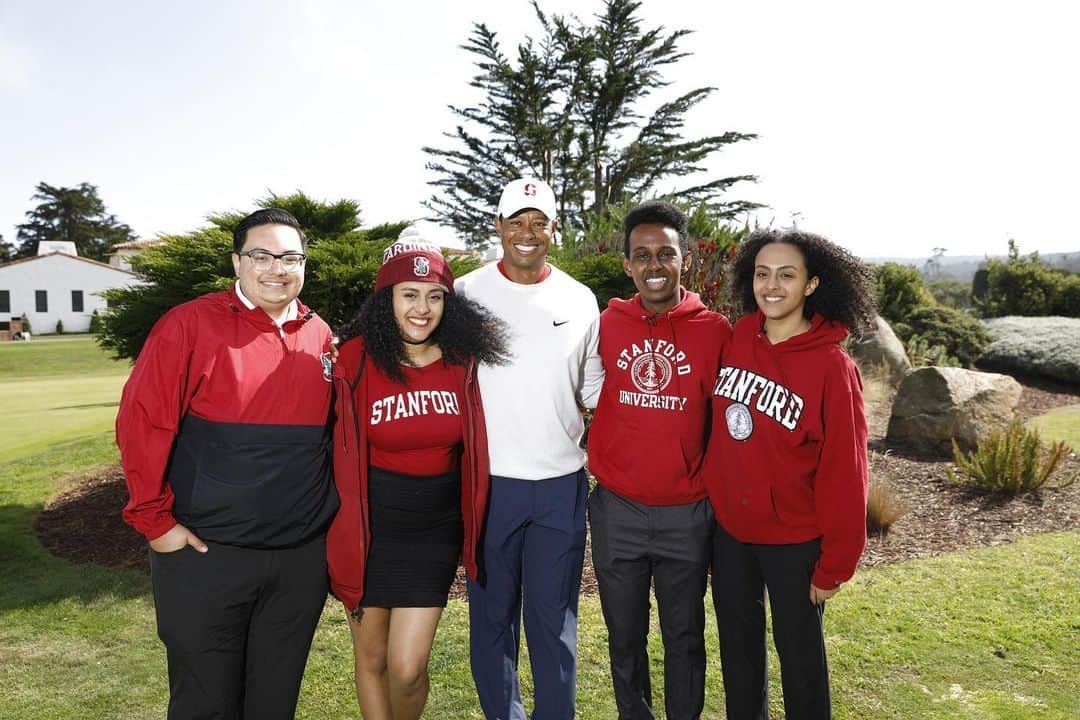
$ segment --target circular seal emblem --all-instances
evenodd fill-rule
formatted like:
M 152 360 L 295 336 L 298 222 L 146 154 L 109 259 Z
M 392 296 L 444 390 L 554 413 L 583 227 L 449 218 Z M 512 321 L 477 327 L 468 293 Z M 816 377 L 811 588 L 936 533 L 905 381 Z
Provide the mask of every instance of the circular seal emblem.
M 418 277 L 425 277 L 429 274 L 430 268 L 430 262 L 428 258 L 422 256 L 414 258 L 413 273 Z
M 673 370 L 670 361 L 661 355 L 651 352 L 647 352 L 635 359 L 630 368 L 631 378 L 638 390 L 644 393 L 655 394 L 664 390 L 670 382 Z
M 725 417 L 729 433 L 735 440 L 741 441 L 745 440 L 752 434 L 753 428 L 753 421 L 751 413 L 748 407 L 741 403 L 733 403 L 725 410 Z

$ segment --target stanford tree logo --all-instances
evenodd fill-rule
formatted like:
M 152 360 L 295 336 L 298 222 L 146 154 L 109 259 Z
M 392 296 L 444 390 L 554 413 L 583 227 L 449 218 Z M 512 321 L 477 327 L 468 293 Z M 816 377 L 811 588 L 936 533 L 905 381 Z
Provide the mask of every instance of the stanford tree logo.
M 662 392 L 669 385 L 673 372 L 672 365 L 664 356 L 654 352 L 646 352 L 634 360 L 630 368 L 631 378 L 635 386 L 641 393 L 656 394 Z
M 741 403 L 734 403 L 729 405 L 725 412 L 725 418 L 729 432 L 732 438 L 738 441 L 743 441 L 749 438 L 753 431 L 753 419 L 750 411 L 748 407 Z

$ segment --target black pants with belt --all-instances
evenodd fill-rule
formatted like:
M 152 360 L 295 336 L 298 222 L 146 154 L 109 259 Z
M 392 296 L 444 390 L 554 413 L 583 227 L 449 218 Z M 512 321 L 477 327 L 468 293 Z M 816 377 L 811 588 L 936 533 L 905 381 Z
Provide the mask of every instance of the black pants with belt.
M 712 571 L 713 597 L 718 626 L 727 716 L 729 720 L 768 720 L 768 685 L 766 657 L 765 595 L 767 590 L 773 625 L 773 635 L 780 663 L 785 713 L 787 720 L 827 720 L 832 717 L 823 629 L 823 605 L 814 605 L 809 600 L 810 581 L 820 554 L 820 540 L 794 544 L 767 545 L 741 543 L 718 525 L 715 533 Z
M 328 580 L 323 536 L 297 547 L 281 549 L 254 549 L 207 542 L 208 551 L 201 554 L 189 546 L 172 553 L 150 553 L 158 632 L 167 649 L 170 696 L 168 719 L 281 720 L 293 718 L 312 637 L 328 594 Z
M 653 719 L 650 671 L 647 648 L 650 620 L 650 585 L 654 585 L 664 649 L 664 705 L 668 720 L 696 720 L 703 710 L 706 663 L 704 598 L 715 518 L 708 500 L 673 506 L 651 506 L 637 503 L 597 485 L 588 506 L 592 537 L 592 556 L 602 608 L 608 632 L 608 643 L 615 697 L 620 720 L 649 720 Z

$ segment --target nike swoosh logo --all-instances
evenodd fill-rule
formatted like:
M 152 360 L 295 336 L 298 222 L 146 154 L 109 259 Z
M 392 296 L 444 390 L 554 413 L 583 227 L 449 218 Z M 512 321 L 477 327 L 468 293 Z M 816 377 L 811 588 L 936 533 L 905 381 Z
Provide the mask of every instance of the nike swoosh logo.
M 554 327 L 558 327 L 563 325 L 569 322 L 570 321 L 563 321 L 559 322 L 557 321 L 553 321 L 553 325 Z

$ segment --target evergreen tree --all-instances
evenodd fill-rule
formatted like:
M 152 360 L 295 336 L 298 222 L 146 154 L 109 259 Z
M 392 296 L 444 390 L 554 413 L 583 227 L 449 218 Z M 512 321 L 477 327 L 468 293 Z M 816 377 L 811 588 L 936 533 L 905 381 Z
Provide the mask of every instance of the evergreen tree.
M 43 182 L 38 184 L 31 199 L 40 203 L 26 214 L 27 222 L 17 226 L 17 241 L 16 258 L 36 255 L 39 243 L 45 241 L 72 241 L 80 255 L 105 262 L 107 252 L 115 244 L 134 240 L 135 236 L 130 227 L 108 213 L 96 186 L 84 182 L 73 188 L 55 187 Z
M 234 278 L 231 261 L 232 241 L 231 234 L 217 228 L 205 228 L 184 235 L 166 236 L 167 243 L 145 249 L 131 260 L 133 269 L 142 276 L 146 284 L 106 290 L 103 294 L 110 309 L 102 316 L 101 331 L 95 338 L 101 346 L 111 351 L 115 357 L 135 360 L 155 322 L 171 308 L 205 293 L 228 288 Z
M 211 214 L 208 218 L 212 226 L 185 234 L 166 237 L 167 242 L 159 246 L 148 248 L 132 259 L 132 267 L 147 281 L 144 285 L 109 290 L 104 293 L 110 308 L 101 318 L 98 343 L 120 358 L 135 359 L 155 322 L 169 309 L 203 294 L 228 288 L 235 280 L 231 259 L 233 227 L 247 214 L 236 210 Z M 284 208 L 296 216 L 308 239 L 305 285 L 299 297 L 333 327 L 339 327 L 356 311 L 372 289 L 383 251 L 408 223 L 404 222 L 382 224 L 368 229 L 361 228 L 358 202 L 349 199 L 326 202 L 312 199 L 299 191 L 287 196 L 269 195 L 256 201 L 256 206 Z M 457 261 L 451 263 L 457 273 L 472 268 Z
M 2 235 L 0 235 L 0 263 L 8 262 L 16 257 L 14 247 L 5 242 Z
M 476 57 L 477 72 L 470 84 L 485 94 L 478 106 L 450 108 L 463 122 L 445 136 L 454 140 L 456 148 L 424 147 L 433 160 L 426 165 L 438 177 L 429 183 L 440 190 L 425 203 L 440 223 L 455 229 L 471 247 L 483 247 L 491 236 L 494 207 L 503 184 L 526 173 L 546 180 L 556 193 L 560 219 L 571 232 L 587 232 L 591 222 L 602 222 L 609 206 L 663 192 L 685 202 L 705 202 L 719 218 L 729 218 L 757 204 L 720 198 L 735 183 L 756 178 L 744 175 L 702 180 L 673 190 L 668 185 L 678 179 L 700 179 L 706 159 L 729 144 L 755 138 L 755 134 L 732 132 L 689 140 L 681 136 L 686 114 L 716 89 L 709 87 L 696 89 L 658 105 L 647 117 L 641 108 L 654 92 L 668 85 L 662 72 L 689 55 L 677 46 L 690 31 L 643 27 L 637 12 L 641 3 L 633 0 L 607 0 L 591 26 L 575 18 L 545 15 L 534 0 L 533 5 L 542 33 L 537 41 L 528 37 L 517 47 L 514 61 L 505 54 L 494 31 L 477 22 L 464 49 Z
M 321 240 L 339 237 L 360 229 L 359 203 L 351 199 L 342 199 L 330 202 L 313 199 L 299 190 L 289 195 L 278 195 L 272 192 L 254 202 L 258 208 L 277 208 L 285 210 L 295 216 L 309 238 Z M 213 225 L 232 234 L 234 227 L 249 213 L 237 211 L 212 213 L 207 219 Z

